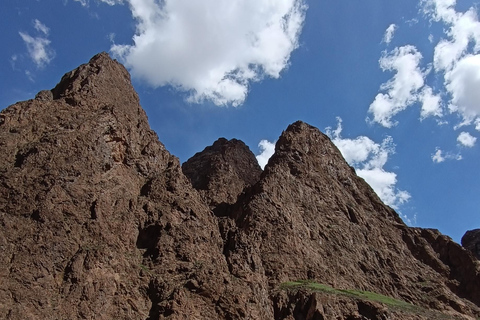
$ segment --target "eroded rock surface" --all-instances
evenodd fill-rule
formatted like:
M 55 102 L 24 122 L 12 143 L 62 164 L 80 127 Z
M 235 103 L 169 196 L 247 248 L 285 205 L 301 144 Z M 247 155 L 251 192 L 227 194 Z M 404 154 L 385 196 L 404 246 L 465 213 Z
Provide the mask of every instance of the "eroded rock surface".
M 0 314 L 1 319 L 319 319 L 477 319 L 480 315 L 480 270 L 478 262 L 471 253 L 436 230 L 407 227 L 392 209 L 384 205 L 373 191 L 347 164 L 333 143 L 316 128 L 302 122 L 293 123 L 279 137 L 275 153 L 262 173 L 254 156 L 241 141 L 220 139 L 181 166 L 176 158 L 169 153 L 151 130 L 125 68 L 102 52 L 89 62 L 66 74 L 54 89 L 39 92 L 35 99 L 15 104 L 0 112 Z M 285 286 L 286 281 L 306 280 L 339 289 L 365 290 L 414 304 L 416 309 L 406 310 L 378 301 Z
M 223 203 L 228 204 L 235 203 L 238 197 L 246 187 L 253 185 L 258 181 L 262 171 L 255 157 L 248 147 L 241 141 L 236 139 L 228 140 L 224 138 L 219 138 L 212 146 L 206 147 L 203 151 L 196 154 L 182 165 L 183 172 L 190 180 L 193 186 L 203 194 L 208 202 L 214 207 Z
M 0 157 L 0 249 L 2 253 L 0 267 L 0 319 L 156 319 L 167 316 L 179 319 L 202 317 L 213 319 L 219 317 L 216 302 L 224 293 L 224 278 L 230 276 L 221 250 L 222 242 L 215 218 L 181 171 L 178 159 L 169 154 L 150 128 L 125 68 L 104 53 L 91 58 L 90 62 L 66 74 L 51 93 L 41 92 L 36 99 L 18 103 L 4 110 L 0 117 L 0 142 L 2 150 Z
M 475 230 L 470 230 L 465 233 L 461 240 L 461 242 L 462 246 L 471 252 L 476 258 L 480 260 L 480 229 L 473 229 Z

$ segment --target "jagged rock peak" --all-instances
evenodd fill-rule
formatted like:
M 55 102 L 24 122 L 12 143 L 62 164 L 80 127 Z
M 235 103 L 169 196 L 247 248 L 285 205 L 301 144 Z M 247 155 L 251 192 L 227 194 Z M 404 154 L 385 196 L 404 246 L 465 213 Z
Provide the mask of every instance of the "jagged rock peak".
M 203 196 L 192 187 L 175 157 L 168 153 L 150 128 L 124 67 L 103 53 L 65 75 L 54 90 L 40 92 L 35 99 L 15 104 L 0 112 L 0 278 L 0 319 L 7 319 L 229 319 L 272 319 L 276 320 L 309 319 L 477 319 L 480 315 L 480 265 L 469 252 L 437 231 L 408 227 L 399 221 L 393 210 L 383 205 L 368 185 L 346 164 L 337 148 L 317 129 L 302 122 L 291 124 L 278 140 L 276 152 L 262 174 L 253 155 L 241 141 L 220 139 L 185 163 L 184 168 Z M 366 290 L 415 304 L 419 308 L 403 310 L 382 303 L 290 287 L 291 281 L 305 279 L 340 289 Z
M 258 180 L 262 171 L 254 155 L 246 145 L 242 141 L 235 139 L 228 140 L 224 138 L 220 138 L 201 152 L 197 153 L 182 165 L 182 170 L 192 183 L 193 187 L 200 191 L 206 197 L 208 202 L 212 205 L 223 203 L 232 203 L 236 201 L 238 195 L 243 191 L 245 187 L 255 184 Z
M 115 60 L 111 59 L 105 51 L 92 57 L 88 63 L 82 65 L 63 76 L 61 80 L 52 91 L 53 99 L 57 99 L 64 98 L 67 103 L 73 106 L 83 106 L 86 99 L 95 99 L 99 105 L 114 104 L 118 101 L 118 97 L 130 100 L 138 105 L 139 99 L 131 84 L 130 76 L 125 67 Z
M 466 232 L 462 238 L 461 241 L 462 246 L 471 252 L 476 258 L 480 260 L 480 229 L 474 229 Z
M 216 319 L 215 302 L 204 302 L 219 296 L 230 297 L 221 291 L 224 287 L 223 280 L 228 271 L 220 250 L 221 240 L 216 222 L 209 209 L 182 173 L 177 159 L 169 154 L 149 127 L 146 116 L 131 85 L 126 69 L 105 54 L 100 54 L 64 76 L 54 90 L 40 92 L 35 99 L 17 103 L 0 112 L 0 258 L 0 319 L 156 319 L 171 314 L 170 319 L 199 318 L 188 314 L 201 313 L 211 319 Z M 193 293 L 200 292 L 212 292 L 208 298 Z M 184 287 L 187 275 L 192 283 L 188 289 Z M 206 277 L 211 274 L 217 275 L 213 280 Z M 193 274 L 200 269 L 203 275 Z
M 346 163 L 339 151 L 326 135 L 322 133 L 316 128 L 302 121 L 298 121 L 288 126 L 279 138 L 275 147 L 275 152 L 265 169 L 266 171 L 282 162 L 289 162 L 292 173 L 296 170 L 299 172 L 307 169 L 316 162 L 316 165 L 323 166 L 329 164 L 335 164 L 343 169 L 348 167 L 348 172 L 352 170 Z
M 332 142 L 329 137 L 322 133 L 319 129 L 301 121 L 297 121 L 284 130 L 276 143 L 274 155 L 270 159 L 264 170 L 262 185 L 266 181 L 287 180 L 289 184 L 310 182 L 335 197 L 341 197 L 343 202 L 356 203 L 360 205 L 366 205 L 375 211 L 391 218 L 397 222 L 403 223 L 397 214 L 390 208 L 386 207 L 370 186 L 361 178 L 357 176 L 354 169 L 346 162 L 338 148 Z M 275 185 L 275 183 L 270 183 L 266 185 Z M 295 183 L 292 179 L 299 181 Z

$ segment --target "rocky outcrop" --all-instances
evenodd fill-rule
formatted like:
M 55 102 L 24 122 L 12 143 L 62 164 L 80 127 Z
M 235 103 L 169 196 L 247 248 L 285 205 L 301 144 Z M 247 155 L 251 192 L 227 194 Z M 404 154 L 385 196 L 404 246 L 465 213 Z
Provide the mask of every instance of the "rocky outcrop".
M 0 155 L 0 249 L 2 253 L 0 267 L 0 319 L 157 319 L 164 316 L 180 319 L 199 317 L 217 318 L 216 301 L 224 295 L 225 279 L 230 277 L 221 249 L 222 243 L 217 224 L 209 209 L 182 173 L 178 159 L 170 155 L 149 127 L 146 116 L 130 83 L 128 71 L 104 53 L 93 57 L 90 62 L 66 74 L 53 90 L 41 92 L 36 99 L 16 104 L 4 110 L 0 117 L 0 144 L 3 151 Z
M 461 242 L 462 246 L 472 253 L 476 258 L 480 260 L 480 229 L 473 229 L 475 230 L 470 230 L 465 233 L 461 240 Z
M 259 181 L 244 197 L 231 207 L 227 226 L 223 232 L 226 243 L 225 253 L 231 272 L 239 277 L 251 278 L 251 274 L 262 275 L 270 285 L 298 279 L 307 279 L 342 289 L 355 288 L 379 293 L 427 308 L 432 307 L 452 314 L 461 313 L 474 315 L 478 302 L 473 290 L 467 296 L 470 301 L 463 300 L 456 294 L 469 291 L 467 277 L 477 284 L 478 276 L 475 272 L 478 268 L 459 245 L 435 231 L 419 231 L 406 226 L 392 209 L 384 205 L 370 187 L 348 166 L 335 146 L 317 129 L 301 122 L 296 122 L 287 128 L 278 140 L 275 151 Z M 469 269 L 468 276 L 462 277 L 464 269 Z M 274 305 L 274 309 L 282 308 Z
M 168 153 L 149 126 L 125 68 L 102 52 L 89 62 L 66 74 L 54 89 L 39 92 L 35 99 L 15 104 L 0 112 L 0 246 L 0 319 L 405 319 L 474 319 L 480 317 L 480 270 L 478 262 L 470 252 L 435 230 L 407 227 L 392 209 L 384 205 L 373 191 L 347 164 L 333 143 L 316 128 L 302 122 L 293 123 L 279 137 L 275 153 L 262 173 L 254 156 L 241 141 L 220 139 L 181 166 L 176 158 Z M 292 286 L 292 281 L 309 284 L 304 286 Z
M 237 198 L 245 188 L 254 184 L 258 181 L 262 171 L 255 157 L 248 147 L 241 141 L 236 139 L 228 140 L 224 138 L 219 138 L 212 146 L 206 147 L 203 151 L 196 154 L 182 165 L 183 172 L 190 180 L 194 188 L 203 194 L 208 203 L 213 207 L 223 204 L 231 204 L 236 202 Z

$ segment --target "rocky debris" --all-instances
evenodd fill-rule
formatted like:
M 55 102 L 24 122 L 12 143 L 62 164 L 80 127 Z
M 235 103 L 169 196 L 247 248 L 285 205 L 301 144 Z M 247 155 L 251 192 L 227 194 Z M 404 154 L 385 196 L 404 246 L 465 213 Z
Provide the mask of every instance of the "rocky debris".
M 220 139 L 180 167 L 178 159 L 168 153 L 150 128 L 125 68 L 102 52 L 89 62 L 66 74 L 54 89 L 40 92 L 35 99 L 15 104 L 0 112 L 0 246 L 0 319 L 248 319 L 474 319 L 480 317 L 480 266 L 470 252 L 435 230 L 407 227 L 392 209 L 384 205 L 373 191 L 347 164 L 333 143 L 316 128 L 302 122 L 293 123 L 279 137 L 275 153 L 262 173 L 253 155 L 241 141 Z M 383 301 L 351 297 L 326 291 L 287 288 L 284 284 L 296 280 L 306 280 L 340 290 L 352 289 L 374 293 L 413 304 L 418 311 L 402 310 Z
M 462 246 L 471 252 L 476 258 L 480 260 L 480 229 L 473 229 L 475 230 L 470 230 L 465 233 L 461 240 L 461 242 Z
M 206 147 L 203 151 L 196 154 L 182 165 L 183 172 L 190 180 L 194 188 L 203 194 L 210 205 L 215 207 L 223 203 L 228 204 L 236 203 L 237 198 L 245 188 L 254 184 L 258 181 L 262 171 L 254 155 L 246 145 L 241 141 L 236 139 L 228 140 L 224 138 L 219 138 L 212 146 Z

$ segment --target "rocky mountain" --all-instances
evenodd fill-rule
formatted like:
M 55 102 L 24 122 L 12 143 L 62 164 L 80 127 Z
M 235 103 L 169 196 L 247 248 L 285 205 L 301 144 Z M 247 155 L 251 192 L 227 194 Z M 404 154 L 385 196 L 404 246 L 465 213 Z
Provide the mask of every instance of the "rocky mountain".
M 308 320 L 332 319 L 477 319 L 480 315 L 480 264 L 471 252 L 435 230 L 407 227 L 392 208 L 383 204 L 374 192 L 348 165 L 332 142 L 317 129 L 303 122 L 295 122 L 281 134 L 273 157 L 262 172 L 249 148 L 242 141 L 221 139 L 180 166 L 178 159 L 169 153 L 151 129 L 124 67 L 102 52 L 85 64 L 66 74 L 54 89 L 40 92 L 34 99 L 13 105 L 0 112 L 0 259 L 0 319 L 285 319 Z
M 461 240 L 461 243 L 463 247 L 464 247 L 471 252 L 478 259 L 480 259 L 480 229 L 473 229 L 475 230 L 470 230 L 465 233 Z

